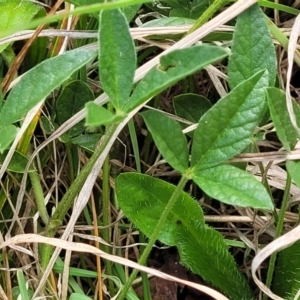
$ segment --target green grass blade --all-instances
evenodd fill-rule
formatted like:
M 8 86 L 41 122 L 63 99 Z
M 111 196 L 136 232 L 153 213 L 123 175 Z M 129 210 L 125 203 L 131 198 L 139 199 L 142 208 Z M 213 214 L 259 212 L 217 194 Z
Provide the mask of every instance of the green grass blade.
M 280 11 L 284 12 L 289 13 L 296 16 L 299 14 L 299 10 L 290 6 L 281 4 L 279 3 L 269 1 L 265 0 L 259 0 L 258 3 L 260 6 L 274 9 Z
M 294 127 L 292 123 L 287 109 L 286 98 L 285 92 L 279 89 L 275 88 L 267 88 L 267 96 L 271 117 L 275 127 L 277 135 L 285 149 L 289 151 L 294 148 L 299 137 L 297 132 Z M 293 102 L 293 110 L 296 115 L 296 119 L 300 121 L 300 111 L 298 106 L 294 100 Z
M 26 288 L 26 283 L 24 275 L 22 270 L 18 270 L 17 273 L 18 286 L 19 286 L 20 293 L 22 300 L 30 300 L 30 298 L 27 287 Z

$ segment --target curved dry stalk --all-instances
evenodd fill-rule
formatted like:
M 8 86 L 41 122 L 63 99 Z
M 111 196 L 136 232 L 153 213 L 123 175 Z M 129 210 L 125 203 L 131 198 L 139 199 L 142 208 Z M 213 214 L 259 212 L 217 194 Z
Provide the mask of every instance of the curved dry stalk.
M 297 47 L 298 35 L 299 37 L 300 29 L 300 15 L 298 15 L 295 20 L 295 22 L 292 29 L 289 41 L 288 50 L 288 63 L 286 88 L 286 96 L 287 108 L 290 116 L 291 122 L 296 131 L 297 131 L 298 135 L 300 135 L 300 129 L 298 126 L 293 108 L 291 94 L 290 88 L 290 84 L 293 66 L 295 51 Z
M 131 28 L 130 31 L 133 39 L 143 38 L 155 35 L 156 36 L 162 35 L 179 34 L 183 34 L 187 32 L 191 27 L 191 25 L 181 25 L 179 26 L 155 27 L 145 27 Z M 51 29 L 45 29 L 38 34 L 38 37 L 67 37 L 75 39 L 98 38 L 98 32 L 96 31 L 69 30 Z M 0 39 L 0 45 L 17 41 L 24 40 L 30 38 L 34 34 L 35 30 L 24 30 L 11 35 Z M 234 29 L 232 26 L 222 25 L 214 29 L 218 31 L 233 31 Z
M 218 27 L 226 23 L 252 5 L 258 1 L 256 0 L 240 0 L 188 36 L 184 38 L 142 66 L 136 72 L 134 81 L 136 82 L 143 78 L 148 71 L 159 63 L 160 57 L 174 50 L 188 47 L 194 44 Z M 89 199 L 90 194 L 102 165 L 114 142 L 123 128 L 127 123 L 146 103 L 143 104 L 130 113 L 125 120 L 120 123 L 113 135 L 109 143 L 99 158 L 92 171 L 89 175 L 80 193 L 76 202 L 69 222 L 61 239 L 64 240 L 68 238 L 82 210 L 86 205 Z M 37 153 L 48 144 L 60 136 L 65 132 L 84 118 L 86 113 L 84 109 L 83 109 L 65 123 L 56 131 L 50 136 L 51 137 L 36 149 L 30 159 L 22 180 L 22 183 L 18 197 L 17 202 L 21 203 L 24 197 L 27 174 L 29 167 Z M 59 245 L 54 252 L 47 268 L 39 284 L 34 296 L 36 296 L 45 282 L 61 249 Z M 5 160 L 0 171 L 0 179 L 1 179 L 10 160 L 9 155 Z M 103 94 L 97 100 L 98 104 L 100 102 L 104 103 L 108 100 L 107 95 Z M 17 143 L 17 138 L 14 143 Z
M 256 272 L 264 260 L 271 255 L 276 252 L 287 248 L 300 239 L 300 226 L 297 227 L 273 241 L 257 253 L 252 262 L 251 270 L 253 279 L 260 289 L 271 298 L 275 300 L 286 300 L 274 294 L 264 283 L 260 281 L 256 275 Z
M 65 249 L 69 251 L 73 251 L 85 253 L 90 253 L 101 257 L 108 260 L 145 272 L 166 280 L 177 282 L 181 284 L 186 285 L 204 293 L 218 300 L 230 300 L 220 293 L 206 286 L 194 283 L 184 280 L 178 278 L 148 267 L 142 266 L 136 263 L 121 257 L 108 254 L 100 250 L 93 246 L 87 244 L 65 241 L 60 239 L 54 238 L 49 238 L 45 237 L 35 234 L 25 234 L 23 235 L 18 235 L 5 242 L 0 245 L 0 249 L 2 248 L 21 243 L 41 243 Z

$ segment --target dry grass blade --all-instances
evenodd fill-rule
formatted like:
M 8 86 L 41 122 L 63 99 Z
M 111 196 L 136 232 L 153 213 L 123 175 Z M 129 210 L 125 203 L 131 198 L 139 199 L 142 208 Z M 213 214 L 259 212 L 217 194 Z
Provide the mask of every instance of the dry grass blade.
M 25 234 L 23 235 L 18 235 L 6 241 L 0 245 L 0 249 L 13 245 L 21 243 L 41 243 L 46 244 L 65 249 L 69 251 L 73 251 L 85 253 L 90 253 L 99 256 L 103 258 L 129 267 L 138 269 L 163 279 L 172 281 L 177 282 L 181 284 L 186 285 L 207 294 L 212 297 L 219 300 L 230 300 L 224 296 L 220 293 L 208 287 L 198 284 L 193 283 L 189 281 L 183 280 L 159 271 L 143 266 L 138 265 L 138 264 L 131 261 L 118 256 L 114 256 L 106 253 L 100 250 L 93 246 L 81 243 L 71 242 L 60 240 L 60 239 L 44 237 L 36 234 Z
M 150 27 L 142 28 L 144 27 L 132 28 L 130 30 L 133 39 L 145 38 L 153 35 L 157 36 L 161 35 L 178 34 L 183 34 L 187 32 L 191 27 L 191 25 L 182 25 L 178 26 L 156 27 Z M 67 37 L 76 39 L 95 38 L 99 37 L 97 31 L 85 31 L 73 30 L 51 29 L 45 29 L 39 33 L 38 37 Z M 25 30 L 16 33 L 10 36 L 0 39 L 0 45 L 13 42 L 27 39 L 31 37 L 35 32 L 34 30 Z M 233 31 L 233 27 L 231 26 L 222 25 L 214 30 L 221 31 Z
M 286 98 L 287 106 L 291 121 L 299 136 L 300 136 L 300 128 L 298 127 L 295 114 L 293 110 L 292 100 L 291 96 L 290 85 L 291 78 L 293 66 L 295 51 L 297 48 L 297 43 L 300 31 L 300 15 L 298 15 L 295 20 L 295 22 L 292 29 L 289 41 L 288 50 L 288 67 L 287 72 L 286 93 Z
M 153 67 L 157 65 L 159 62 L 160 57 L 172 51 L 177 49 L 181 49 L 192 45 L 211 32 L 220 26 L 224 24 L 230 20 L 238 15 L 246 9 L 258 1 L 256 0 L 240 0 L 231 6 L 226 10 L 191 34 L 175 44 L 167 50 L 166 50 L 136 70 L 134 82 L 141 80 L 146 73 Z M 18 198 L 20 201 L 23 197 L 25 192 L 24 187 L 28 170 L 34 158 L 37 154 L 40 151 L 47 145 L 51 142 L 58 138 L 64 133 L 79 122 L 85 118 L 86 114 L 85 109 L 82 109 L 70 119 L 60 126 L 49 138 L 49 139 L 42 144 L 35 150 L 30 159 L 23 178 L 22 184 Z M 106 103 L 108 100 L 107 94 L 103 94 L 95 100 L 95 103 L 102 104 Z M 10 158 L 6 159 L 3 164 L 9 165 Z M 0 172 L 0 180 L 4 173 L 4 172 L 1 167 Z
M 140 81 L 150 69 L 158 64 L 160 57 L 174 50 L 188 47 L 196 43 L 202 38 L 241 13 L 250 6 L 257 2 L 256 0 L 239 0 L 223 12 L 190 35 L 184 38 L 144 65 L 137 70 L 135 76 L 135 82 Z M 73 209 L 73 212 L 67 227 L 61 239 L 64 240 L 68 239 L 73 229 L 78 217 L 87 203 L 96 178 L 111 147 L 121 131 L 128 122 L 139 110 L 145 103 L 130 113 L 126 119 L 122 122 L 114 133 L 114 135 L 109 144 L 98 160 L 86 181 L 80 193 Z M 51 137 L 35 150 L 28 164 L 27 171 L 34 158 L 40 150 L 52 141 L 60 137 L 65 132 L 80 121 L 85 117 L 85 110 L 82 110 L 61 126 L 58 130 L 53 133 Z M 45 272 L 39 283 L 39 285 L 35 293 L 35 297 L 39 292 L 45 282 L 61 249 L 60 244 L 54 243 L 57 247 Z M 27 172 L 23 177 L 19 195 L 18 194 L 17 207 L 23 201 L 26 183 Z M 1 179 L 6 170 L 12 154 L 15 148 L 11 146 L 11 150 L 6 158 L 0 171 L 0 179 Z M 97 99 L 97 103 L 104 103 L 108 101 L 108 97 L 104 94 Z M 17 144 L 21 132 L 15 140 L 13 145 Z M 22 129 L 26 127 L 26 121 L 24 123 Z M 6 242 L 14 241 L 14 237 Z M 29 120 L 29 117 L 26 117 L 25 121 Z M 218 297 L 217 299 L 227 299 Z M 11 226 L 15 225 L 13 221 Z
M 256 0 L 240 0 L 223 12 L 200 28 L 174 45 L 164 52 L 147 63 L 137 70 L 135 78 L 135 82 L 139 80 L 154 66 L 157 65 L 161 56 L 173 50 L 187 47 L 192 45 L 200 39 L 205 36 L 219 26 L 227 22 L 236 16 L 256 2 Z M 64 233 L 61 239 L 67 239 L 72 231 L 75 224 L 81 212 L 88 202 L 93 186 L 98 174 L 102 167 L 103 163 L 109 152 L 111 147 L 113 144 L 119 133 L 128 122 L 146 103 L 144 103 L 129 114 L 123 122 L 118 127 L 108 146 L 99 158 L 92 171 L 88 177 L 75 203 L 71 217 Z M 61 248 L 56 248 L 40 282 L 34 296 L 36 296 L 41 288 L 42 288 L 60 252 Z M 25 172 L 22 182 L 23 185 L 18 196 L 18 201 L 22 200 L 24 191 L 26 176 Z M 78 123 L 85 115 L 85 111 L 83 110 L 76 115 L 77 121 Z M 32 159 L 45 143 L 33 153 Z M 46 143 L 53 140 L 53 136 L 57 137 L 55 132 Z M 62 127 L 58 129 L 62 134 L 66 128 Z M 106 101 L 107 96 L 103 95 L 102 99 Z M 81 119 L 77 118 L 81 113 Z
M 254 258 L 252 264 L 251 270 L 252 272 L 252 276 L 254 280 L 261 290 L 266 294 L 272 299 L 277 300 L 286 300 L 274 294 L 265 284 L 260 281 L 256 275 L 256 272 L 264 260 L 275 252 L 282 250 L 288 247 L 300 239 L 300 226 L 297 226 L 297 227 L 272 242 L 265 247 L 261 250 L 258 253 Z

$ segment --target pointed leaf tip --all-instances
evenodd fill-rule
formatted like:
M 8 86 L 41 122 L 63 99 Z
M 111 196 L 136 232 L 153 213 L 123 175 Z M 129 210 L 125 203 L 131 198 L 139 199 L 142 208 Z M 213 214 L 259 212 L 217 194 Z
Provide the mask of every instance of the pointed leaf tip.
M 166 116 L 162 113 L 155 111 L 147 110 L 149 111 L 144 112 L 141 114 L 149 130 L 158 149 L 161 153 L 165 160 L 176 170 L 180 171 L 182 173 L 188 169 L 189 160 L 189 156 L 187 142 L 185 135 L 183 134 L 179 124 L 174 120 Z
M 259 123 L 263 115 L 267 108 L 265 89 L 268 85 L 268 73 L 266 69 L 257 73 L 237 86 L 226 96 L 218 102 L 208 111 L 204 114 L 200 120 L 197 128 L 194 133 L 194 138 L 192 148 L 191 166 L 197 165 L 198 169 L 204 169 L 224 162 L 243 151 L 246 146 L 250 143 L 254 130 Z
M 228 204 L 244 207 L 249 207 L 268 210 L 273 210 L 273 205 L 271 197 L 263 185 L 249 173 L 230 165 L 220 165 L 218 166 L 206 169 L 194 169 L 194 175 L 193 179 L 202 190 L 211 197 Z
M 245 80 L 249 78 L 259 71 L 265 69 L 267 69 L 269 73 L 269 81 L 268 86 L 274 86 L 277 74 L 277 59 L 274 45 L 265 19 L 265 15 L 258 4 L 255 4 L 238 16 L 233 38 L 232 50 L 232 54 L 229 58 L 228 71 L 228 78 L 229 84 L 232 89 Z
M 131 91 L 136 67 L 136 58 L 135 47 L 131 36 L 126 18 L 120 9 L 114 9 L 110 10 L 104 10 L 100 12 L 99 43 L 99 65 L 100 81 L 105 92 L 106 92 L 115 108 L 122 110 L 125 105 L 128 101 L 129 95 Z

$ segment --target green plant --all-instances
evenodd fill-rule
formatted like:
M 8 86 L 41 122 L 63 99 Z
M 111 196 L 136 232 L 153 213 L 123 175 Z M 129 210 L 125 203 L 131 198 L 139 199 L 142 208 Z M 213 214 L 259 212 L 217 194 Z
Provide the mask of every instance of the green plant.
M 238 18 L 229 65 L 229 81 L 232 91 L 206 112 L 200 119 L 193 136 L 190 164 L 187 142 L 177 122 L 156 111 L 149 111 L 141 113 L 158 149 L 168 163 L 183 175 L 177 187 L 158 183 L 156 179 L 140 174 L 124 174 L 119 176 L 116 182 L 116 190 L 118 201 L 126 216 L 150 239 L 148 245 L 139 262 L 144 264 L 152 246 L 157 238 L 168 245 L 177 246 L 180 254 L 182 263 L 218 287 L 232 299 L 252 299 L 250 288 L 236 269 L 232 258 L 227 251 L 226 245 L 218 234 L 204 225 L 200 206 L 198 216 L 193 216 L 196 207 L 189 207 L 189 202 L 195 202 L 190 198 L 184 199 L 180 193 L 187 181 L 192 179 L 205 193 L 212 197 L 228 204 L 272 210 L 273 206 L 270 196 L 263 185 L 246 172 L 228 164 L 228 160 L 240 152 L 250 144 L 254 130 L 266 112 L 266 88 L 275 84 L 276 66 L 276 60 L 274 48 L 263 15 L 258 6 L 253 6 Z M 265 56 L 257 56 L 258 40 L 263 48 Z M 125 288 L 131 283 L 136 274 L 134 271 Z M 223 278 L 236 278 L 228 282 Z M 211 249 L 218 249 L 216 254 Z M 149 207 L 153 213 L 148 214 Z M 255 49 L 252 53 L 249 49 Z
M 59 204 L 50 220 L 45 221 L 47 226 L 46 231 L 48 236 L 53 236 L 57 227 L 61 224 L 67 212 L 73 204 L 76 195 L 97 159 L 110 139 L 110 135 L 129 112 L 180 79 L 196 71 L 217 60 L 226 57 L 226 52 L 218 47 L 208 46 L 193 47 L 183 50 L 173 52 L 161 58 L 160 65 L 149 72 L 134 90 L 133 94 L 129 97 L 132 87 L 135 68 L 135 50 L 128 29 L 126 19 L 119 10 L 102 11 L 100 19 L 100 48 L 99 56 L 101 81 L 103 88 L 110 97 L 115 113 L 93 103 L 87 103 L 87 116 L 86 125 L 92 126 L 104 124 L 108 126 L 105 139 L 100 147 L 96 149 L 91 159 L 76 179 Z M 27 73 L 10 93 L 4 104 L 0 113 L 2 115 L 1 124 L 2 131 L 7 133 L 7 138 L 3 139 L 2 152 L 6 149 L 17 133 L 17 129 L 13 124 L 21 118 L 28 110 L 41 101 L 55 88 L 65 80 L 72 73 L 94 57 L 95 51 L 82 48 L 70 51 L 62 55 L 47 60 L 34 68 Z M 41 264 L 45 267 L 48 263 L 52 249 L 46 246 L 41 249 Z M 33 79 L 39 77 L 39 86 L 32 86 Z M 19 104 L 19 96 L 21 89 L 23 94 L 21 110 Z M 33 87 L 35 90 L 34 97 L 30 97 Z M 38 203 L 38 207 L 43 208 L 45 203 Z M 110 53 L 109 49 L 116 49 L 114 53 Z M 196 58 L 202 57 L 201 62 Z M 112 25 L 107 27 L 108 22 Z M 44 200 L 37 197 L 39 201 Z
M 23 117 L 38 104 L 42 104 L 51 92 L 60 88 L 55 105 L 47 101 L 46 106 L 50 111 L 51 118 L 42 117 L 40 122 L 52 132 L 58 126 L 62 126 L 85 106 L 86 115 L 85 124 L 81 121 L 64 132 L 60 139 L 67 154 L 68 167 L 66 185 L 70 185 L 51 211 L 45 203 L 43 180 L 39 176 L 39 172 L 49 159 L 50 154 L 45 151 L 36 165 L 29 168 L 36 206 L 31 211 L 40 213 L 37 229 L 49 237 L 59 234 L 59 228 L 67 220 L 68 225 L 61 239 L 68 238 L 85 202 L 75 201 L 79 192 L 89 194 L 92 188 L 84 189 L 91 177 L 96 178 L 99 168 L 103 165 L 101 182 L 102 192 L 102 217 L 97 215 L 100 204 L 92 200 L 93 206 L 85 208 L 83 215 L 87 224 L 103 225 L 101 234 L 107 243 L 111 243 L 111 204 L 110 175 L 116 173 L 109 160 L 108 152 L 123 127 L 127 124 L 137 172 L 121 174 L 115 179 L 116 209 L 119 205 L 126 216 L 141 232 L 139 241 L 143 242 L 143 234 L 149 239 L 147 246 L 141 246 L 139 264 L 145 264 L 154 244 L 158 240 L 167 245 L 177 247 L 182 264 L 222 291 L 232 299 L 254 299 L 255 295 L 245 276 L 240 272 L 235 260 L 227 248 L 234 243 L 229 242 L 216 230 L 205 223 L 205 212 L 196 200 L 185 191 L 188 182 L 193 186 L 193 192 L 202 193 L 209 199 L 218 200 L 227 206 L 247 207 L 272 213 L 276 219 L 276 237 L 282 235 L 284 216 L 287 209 L 291 179 L 300 185 L 298 162 L 289 161 L 285 164 L 289 173 L 280 212 L 277 217 L 272 197 L 267 181 L 260 182 L 247 172 L 245 164 L 238 166 L 231 161 L 246 149 L 255 149 L 256 143 L 264 133 L 256 129 L 271 116 L 279 138 L 286 151 L 292 151 L 299 137 L 286 110 L 284 93 L 275 86 L 277 78 L 277 65 L 275 51 L 269 29 L 285 48 L 288 40 L 266 17 L 257 3 L 237 17 L 234 33 L 214 33 L 203 40 L 203 45 L 173 51 L 160 57 L 159 64 L 144 75 L 140 82 L 134 83 L 137 66 L 149 55 L 153 55 L 151 48 L 138 53 L 130 33 L 128 23 L 136 13 L 143 1 L 121 1 L 106 3 L 76 0 L 74 14 L 90 13 L 87 30 L 97 28 L 99 21 L 97 52 L 94 46 L 86 46 L 84 41 L 76 42 L 76 49 L 40 62 L 46 56 L 41 56 L 35 61 L 29 58 L 29 70 L 5 97 L 3 105 L 1 96 L 0 125 L 1 139 L 0 143 L 1 161 L 5 159 L 11 143 L 19 138 L 18 131 L 23 128 Z M 168 15 L 164 20 L 151 20 L 151 25 L 190 24 L 196 20 L 190 32 L 205 24 L 221 8 L 227 5 L 228 1 L 161 1 L 172 10 L 147 5 L 152 9 Z M 227 66 L 229 93 L 220 99 L 201 96 L 195 93 L 196 88 L 192 77 L 197 72 L 217 62 Z M 288 298 L 293 297 L 299 288 L 298 283 L 286 284 L 293 280 L 293 266 L 288 265 L 287 258 L 299 249 L 297 244 L 280 254 L 275 268 L 276 254 L 271 257 L 267 278 L 267 286 L 273 284 L 278 294 Z M 109 279 L 108 288 L 111 295 L 115 295 L 117 289 L 122 289 L 118 299 L 138 299 L 133 289 L 129 290 L 138 272 L 134 269 L 128 280 L 125 269 L 116 264 L 105 261 L 105 278 Z M 152 140 L 167 164 L 178 173 L 177 186 L 143 173 L 142 161 L 150 159 L 150 144 Z M 94 289 L 90 278 L 101 280 L 102 269 L 98 266 L 97 272 L 88 270 L 85 260 L 81 255 L 82 268 L 68 268 L 70 299 L 87 299 L 82 289 L 73 276 L 84 277 Z M 16 152 L 6 170 L 16 174 L 16 179 L 21 182 L 21 177 L 17 173 L 27 173 L 25 166 L 32 151 L 28 141 L 20 141 L 20 152 Z M 181 93 L 173 98 L 173 106 L 179 119 L 159 111 L 158 95 L 175 84 L 183 86 Z M 142 111 L 140 115 L 148 130 L 145 140 L 145 155 L 141 158 L 140 142 L 133 117 L 147 102 L 155 97 L 149 109 Z M 105 103 L 105 94 L 100 95 L 101 105 L 94 102 L 98 92 L 93 93 L 88 84 L 87 66 L 97 66 L 101 88 L 109 98 L 109 103 Z M 41 245 L 39 251 L 39 263 L 47 275 L 59 252 L 48 245 Z M 20 199 L 31 186 L 22 183 L 20 190 L 14 188 L 13 181 L 8 177 L 3 185 L 12 193 L 13 206 L 19 193 L 16 215 L 24 203 Z M 25 21 L 10 24 L 2 29 L 1 35 L 5 35 L 26 24 L 34 17 L 38 7 L 31 4 L 28 14 L 24 13 Z M 25 299 L 33 296 L 22 272 L 17 272 L 18 286 L 13 289 Z M 267 1 L 259 1 L 260 5 L 295 14 L 296 9 Z M 60 20 L 71 13 L 31 21 L 28 27 Z M 216 39 L 221 40 L 233 40 L 230 50 L 209 44 Z M 6 216 L 8 193 L 3 189 L 0 194 L 0 206 Z M 80 161 L 79 147 L 88 151 L 84 154 L 89 160 L 79 173 Z M 58 259 L 53 270 L 58 273 L 64 272 L 69 266 Z M 142 274 L 145 299 L 151 298 L 147 276 Z M 78 28 L 85 28 L 86 17 L 81 15 Z M 40 282 L 34 297 L 41 287 L 45 288 L 45 275 Z M 176 40 L 183 34 L 159 37 Z M 193 125 L 195 130 L 183 133 L 182 128 L 187 129 L 187 125 Z M 295 117 L 300 118 L 298 106 L 294 103 Z M 104 245 L 102 250 L 111 253 L 110 245 Z M 118 230 L 126 229 L 128 224 L 121 224 Z M 32 139 L 32 133 L 26 133 L 25 137 Z M 295 62 L 300 63 L 296 52 Z M 293 263 L 298 265 L 297 256 Z M 95 13 L 101 10 L 100 17 Z

